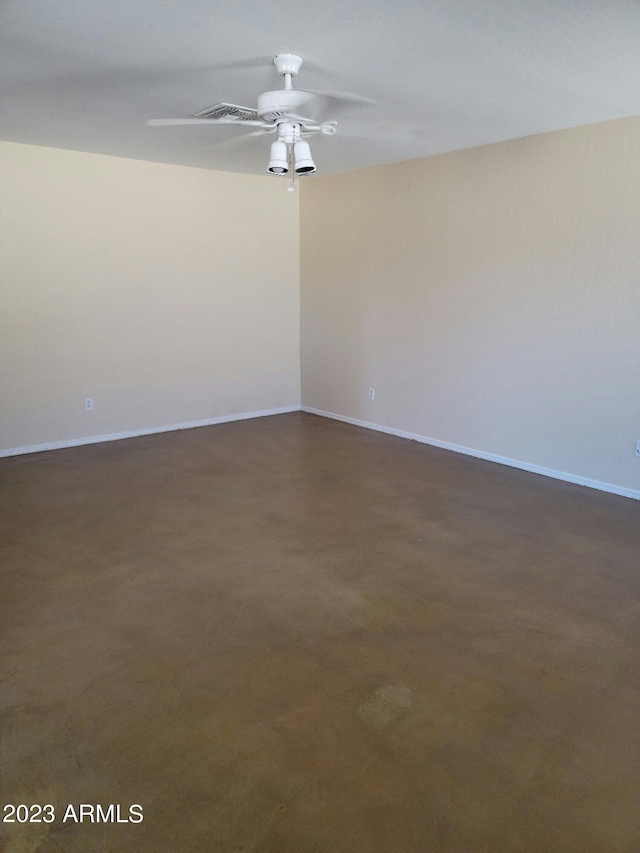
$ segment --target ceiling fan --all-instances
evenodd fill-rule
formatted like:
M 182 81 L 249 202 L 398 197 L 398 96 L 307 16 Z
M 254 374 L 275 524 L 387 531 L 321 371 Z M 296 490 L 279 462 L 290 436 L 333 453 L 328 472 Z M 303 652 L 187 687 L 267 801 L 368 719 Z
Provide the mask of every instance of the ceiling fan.
M 278 134 L 271 147 L 267 173 L 275 175 L 292 175 L 291 192 L 295 176 L 309 175 L 316 171 L 316 166 L 312 158 L 307 138 L 317 133 L 332 135 L 336 133 L 337 123 L 336 119 L 319 121 L 318 116 L 347 104 L 355 105 L 376 104 L 372 99 L 351 93 L 314 90 L 293 90 L 292 80 L 298 73 L 303 61 L 300 56 L 293 54 L 279 54 L 273 60 L 279 74 L 284 77 L 284 89 L 265 92 L 258 97 L 256 109 L 223 102 L 196 113 L 194 117 L 181 119 L 153 119 L 146 122 L 148 126 L 194 125 L 240 125 L 259 128 L 237 139 L 272 134 Z

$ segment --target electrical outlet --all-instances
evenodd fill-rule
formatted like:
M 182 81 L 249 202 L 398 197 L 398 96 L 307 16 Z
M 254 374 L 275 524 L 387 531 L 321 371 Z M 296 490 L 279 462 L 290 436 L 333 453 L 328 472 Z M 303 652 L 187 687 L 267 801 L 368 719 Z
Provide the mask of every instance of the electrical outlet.
M 639 438 L 636 442 L 636 446 L 635 453 L 636 456 L 640 457 L 640 440 Z
M 84 399 L 84 404 L 85 410 L 89 412 L 94 410 L 93 402 L 93 399 L 89 397 Z
M 374 400 L 375 398 L 375 391 L 373 388 L 369 388 L 368 393 L 368 399 L 370 400 Z

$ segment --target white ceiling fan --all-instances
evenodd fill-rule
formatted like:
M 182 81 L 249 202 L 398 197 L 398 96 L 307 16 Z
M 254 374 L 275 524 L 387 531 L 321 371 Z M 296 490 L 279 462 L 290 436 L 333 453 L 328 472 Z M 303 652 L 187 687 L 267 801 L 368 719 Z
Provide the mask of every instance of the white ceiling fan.
M 370 105 L 376 103 L 372 99 L 351 93 L 314 90 L 293 90 L 292 80 L 298 73 L 303 61 L 300 56 L 293 54 L 279 54 L 273 60 L 278 71 L 284 78 L 284 89 L 265 92 L 258 97 L 256 109 L 223 102 L 196 113 L 193 118 L 153 119 L 145 122 L 149 126 L 200 125 L 242 125 L 259 129 L 237 138 L 238 142 L 250 137 L 277 133 L 277 138 L 272 144 L 267 172 L 276 175 L 286 175 L 291 173 L 292 180 L 289 190 L 293 190 L 293 184 L 296 175 L 308 175 L 316 172 L 316 166 L 312 158 L 307 138 L 317 133 L 332 135 L 336 133 L 337 123 L 336 119 L 318 120 L 324 114 L 334 112 L 346 105 Z

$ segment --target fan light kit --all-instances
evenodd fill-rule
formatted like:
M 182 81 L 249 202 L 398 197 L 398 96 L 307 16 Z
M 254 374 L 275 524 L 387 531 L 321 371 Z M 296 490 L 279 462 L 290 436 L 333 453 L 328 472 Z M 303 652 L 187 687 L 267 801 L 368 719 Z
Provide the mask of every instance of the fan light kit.
M 349 93 L 312 90 L 301 91 L 292 89 L 292 80 L 298 73 L 303 61 L 300 56 L 293 54 L 278 54 L 273 61 L 279 74 L 284 77 L 284 89 L 266 92 L 258 96 L 256 109 L 223 102 L 201 111 L 189 119 L 158 119 L 146 121 L 148 126 L 158 126 L 202 124 L 239 124 L 259 128 L 238 140 L 274 133 L 278 136 L 271 146 L 267 173 L 278 176 L 290 176 L 289 191 L 293 191 L 296 177 L 314 174 L 316 168 L 307 138 L 317 133 L 332 135 L 337 131 L 337 120 L 320 121 L 303 116 L 304 112 L 311 111 L 314 116 L 346 103 L 357 104 L 374 104 L 371 99 Z

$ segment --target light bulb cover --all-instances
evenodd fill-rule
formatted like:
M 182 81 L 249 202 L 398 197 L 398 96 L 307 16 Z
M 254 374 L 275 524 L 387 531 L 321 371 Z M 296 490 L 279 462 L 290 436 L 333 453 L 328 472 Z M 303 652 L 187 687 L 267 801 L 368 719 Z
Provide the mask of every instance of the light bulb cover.
M 281 140 L 276 140 L 271 144 L 270 157 L 267 172 L 276 175 L 285 175 L 289 171 L 287 145 Z
M 316 166 L 311 155 L 309 144 L 303 140 L 298 140 L 294 146 L 295 173 L 300 175 L 313 174 L 316 170 Z

